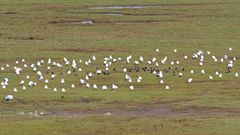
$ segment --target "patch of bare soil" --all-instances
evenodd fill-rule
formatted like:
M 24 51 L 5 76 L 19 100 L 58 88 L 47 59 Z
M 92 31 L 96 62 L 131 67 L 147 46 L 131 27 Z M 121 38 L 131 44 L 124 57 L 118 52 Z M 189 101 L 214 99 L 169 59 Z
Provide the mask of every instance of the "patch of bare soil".
M 79 22 L 83 22 L 87 20 L 52 20 L 54 21 L 50 21 L 47 23 L 54 24 L 69 24 Z
M 139 109 L 133 108 L 101 108 L 94 110 L 59 110 L 49 111 L 45 114 L 48 116 L 62 116 L 73 117 L 80 116 L 78 117 L 93 116 L 104 115 L 105 113 L 109 113 L 112 115 L 129 116 L 143 117 L 150 116 L 158 115 L 160 116 L 164 116 L 172 114 L 171 110 L 168 108 L 163 107 L 161 108 L 155 108 L 150 109 L 144 108 L 137 108 Z
M 170 20 L 128 20 L 116 21 L 100 20 L 86 20 L 88 21 L 84 20 L 59 20 L 51 21 L 48 23 L 53 24 L 65 24 L 80 25 L 84 25 L 99 24 L 125 24 L 140 23 L 154 23 L 169 22 L 177 22 L 181 20 L 172 19 L 168 19 Z
M 95 9 L 93 10 L 100 9 L 135 9 L 150 8 L 155 8 L 164 7 L 175 6 L 173 7 L 178 6 L 206 6 L 211 5 L 222 4 L 226 4 L 231 2 L 206 2 L 204 3 L 180 3 L 164 4 L 158 4 L 150 5 L 152 4 L 146 5 L 126 5 L 122 6 L 120 5 L 106 6 L 102 5 L 104 6 L 98 6 L 88 7 L 88 9 Z
M 98 23 L 110 23 L 123 24 L 138 23 L 154 23 L 169 22 L 177 22 L 180 20 L 176 20 L 173 19 L 169 20 L 130 20 L 116 21 L 110 21 L 112 22 L 106 21 L 105 22 L 103 21 Z
M 97 116 L 106 115 L 120 116 L 139 117 L 152 117 L 156 116 L 161 117 L 176 117 L 180 116 L 184 117 L 185 116 L 197 116 L 226 115 L 233 115 L 237 116 L 240 115 L 240 110 L 229 109 L 216 107 L 195 107 L 193 106 L 187 107 L 183 109 L 176 109 L 172 106 L 160 105 L 151 105 L 150 103 L 150 105 L 130 107 L 128 108 L 124 107 L 106 108 L 101 108 L 94 110 L 58 110 L 48 111 L 45 116 L 56 116 L 77 117 Z
M 149 7 L 150 6 L 142 5 L 144 6 L 134 5 L 129 5 L 125 6 L 103 6 L 89 7 L 89 9 L 140 9 Z
M 210 107 L 208 106 L 204 107 L 189 106 L 189 107 L 184 108 L 186 109 L 181 109 L 177 111 L 184 113 L 188 115 L 233 115 L 237 116 L 240 115 L 240 110 L 236 109 L 225 108 L 219 107 Z
M 44 38 L 39 37 L 35 37 L 32 36 L 28 37 L 8 37 L 8 39 L 19 40 L 44 40 Z
M 118 16 L 178 16 L 183 15 L 185 14 L 171 13 L 130 13 L 114 12 L 78 12 L 66 11 L 63 13 L 78 14 L 98 14 L 103 15 Z
M 10 15 L 13 14 L 18 14 L 20 12 L 9 11 L 7 12 L 2 13 L 5 14 Z

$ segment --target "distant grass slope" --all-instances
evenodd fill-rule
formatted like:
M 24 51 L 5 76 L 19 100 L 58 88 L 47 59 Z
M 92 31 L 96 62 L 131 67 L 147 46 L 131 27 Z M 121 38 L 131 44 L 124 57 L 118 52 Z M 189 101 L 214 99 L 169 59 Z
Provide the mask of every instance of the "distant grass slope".
M 95 65 L 101 65 L 100 61 L 104 56 L 111 55 L 118 57 L 125 57 L 130 54 L 135 58 L 141 55 L 147 60 L 154 56 L 160 58 L 166 55 L 171 59 L 179 59 L 183 62 L 183 55 L 190 55 L 199 49 L 211 51 L 216 56 L 223 56 L 230 45 L 234 50 L 227 55 L 239 57 L 240 18 L 239 14 L 240 8 L 240 2 L 236 0 L 143 0 L 48 0 L 0 0 L 0 66 L 7 63 L 13 64 L 17 60 L 24 58 L 30 63 L 40 59 L 52 58 L 59 61 L 64 57 L 71 58 L 80 58 L 86 60 L 93 55 L 97 55 L 99 62 Z M 234 79 L 232 74 L 225 79 L 229 81 L 208 82 L 209 71 L 213 72 L 217 69 L 223 71 L 224 65 L 219 66 L 212 63 L 206 67 L 207 73 L 202 76 L 196 76 L 196 80 L 204 81 L 187 85 L 184 81 L 191 75 L 187 74 L 180 80 L 167 75 L 166 79 L 172 88 L 168 92 L 163 86 L 159 86 L 159 81 L 147 74 L 143 74 L 146 82 L 135 91 L 130 91 L 125 87 L 114 92 L 110 91 L 96 91 L 88 90 L 82 87 L 71 90 L 65 93 L 65 99 L 61 101 L 61 93 L 54 93 L 49 90 L 43 90 L 42 85 L 33 89 L 24 91 L 14 94 L 15 100 L 11 103 L 0 102 L 0 134 L 8 135 L 53 134 L 63 135 L 74 134 L 132 134 L 201 135 L 226 135 L 239 135 L 240 89 L 239 79 Z M 201 115 L 197 116 L 153 117 L 109 116 L 102 115 L 85 117 L 69 117 L 57 116 L 35 117 L 18 115 L 19 112 L 24 112 L 62 110 L 96 110 L 100 108 L 140 108 L 145 105 L 169 105 L 174 110 L 190 110 L 198 107 L 200 111 L 212 111 L 217 108 L 216 115 L 206 116 Z M 0 72 L 0 77 L 8 76 L 12 82 L 7 90 L 0 89 L 0 98 L 7 94 L 12 93 L 12 89 L 18 84 L 21 77 L 17 78 L 10 71 Z M 102 6 L 109 6 L 111 5 L 155 5 L 156 7 L 137 9 L 90 9 L 87 7 Z M 182 64 L 188 65 L 187 69 L 201 70 L 197 63 L 189 61 Z M 84 25 L 74 24 L 75 21 L 87 20 L 93 20 L 94 25 Z M 110 83 L 124 77 L 116 73 L 112 78 L 104 78 Z M 104 13 L 121 13 L 126 15 L 120 16 L 114 16 L 104 15 Z M 69 76 L 67 79 L 72 82 L 76 82 L 80 80 Z M 238 62 L 234 71 L 240 71 L 239 62 Z M 103 83 L 104 79 L 96 79 L 96 83 Z M 177 55 L 172 52 L 174 48 L 179 49 Z M 160 48 L 160 53 L 155 53 L 156 48 Z M 235 114 L 230 116 L 225 111 Z M 60 84 L 56 80 L 53 84 Z M 92 71 L 93 67 L 86 69 Z M 69 88 L 70 84 L 63 87 Z

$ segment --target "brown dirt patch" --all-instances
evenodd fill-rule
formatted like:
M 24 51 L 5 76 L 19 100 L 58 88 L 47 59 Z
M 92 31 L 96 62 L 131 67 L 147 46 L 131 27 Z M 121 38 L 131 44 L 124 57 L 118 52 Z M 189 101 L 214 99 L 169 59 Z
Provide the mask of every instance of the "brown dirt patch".
M 205 114 L 208 115 L 240 115 L 240 110 L 236 109 L 225 108 L 221 107 L 213 107 L 207 106 L 201 107 L 193 106 L 189 106 L 181 109 L 176 110 L 178 111 L 189 114 L 192 115 L 190 114 L 199 115 Z
M 4 12 L 3 14 L 11 15 L 12 14 L 18 14 L 19 12 L 10 11 L 8 12 Z
M 111 102 L 113 103 L 108 103 L 108 107 L 103 107 L 95 109 L 79 109 L 57 110 L 51 110 L 46 113 L 46 116 L 75 117 L 99 116 L 102 116 L 106 114 L 106 113 L 117 116 L 139 117 L 179 117 L 200 116 L 217 116 L 221 115 L 228 116 L 238 116 L 240 115 L 240 111 L 239 109 L 229 108 L 217 107 L 207 106 L 199 107 L 195 106 L 191 106 L 179 107 L 175 105 L 175 103 L 192 101 L 194 98 L 192 99 L 179 99 L 175 101 L 157 102 L 149 103 L 137 104 L 125 103 L 117 101 Z
M 105 113 L 109 113 L 112 115 L 119 116 L 140 117 L 152 117 L 156 116 L 165 117 L 175 117 L 182 116 L 180 117 L 189 116 L 208 116 L 215 115 L 213 116 L 220 115 L 233 115 L 237 116 L 240 115 L 240 110 L 228 109 L 224 108 L 212 107 L 195 107 L 193 106 L 187 107 L 183 109 L 176 109 L 172 106 L 158 105 L 146 105 L 144 106 L 125 107 L 105 108 L 100 108 L 93 110 L 86 109 L 84 110 L 77 110 L 79 109 L 71 110 L 57 110 L 49 111 L 45 114 L 48 116 L 55 116 L 74 117 L 78 117 L 95 116 L 104 115 Z
M 110 14 L 115 15 L 113 14 L 119 15 L 134 16 L 174 16 L 185 15 L 183 14 L 168 13 L 145 13 L 141 14 L 135 13 L 128 13 L 114 12 L 85 12 L 88 14 L 101 14 L 106 15 Z M 74 13 L 73 11 L 72 13 Z
M 28 37 L 8 37 L 8 39 L 21 40 L 44 40 L 44 38 L 39 37 L 35 37 L 32 36 Z
M 95 102 L 99 102 L 103 99 L 97 98 L 90 98 L 86 97 L 82 97 L 78 100 L 72 101 L 75 102 L 86 103 Z
M 87 116 L 91 116 L 104 115 L 104 113 L 111 113 L 111 115 L 129 116 L 140 117 L 152 116 L 157 114 L 161 116 L 163 116 L 170 115 L 171 111 L 170 109 L 163 107 L 162 108 L 154 109 L 149 110 L 149 109 L 144 108 L 140 108 L 136 109 L 137 108 L 101 108 L 94 110 L 87 110 L 89 109 L 81 110 L 58 110 L 50 111 L 45 114 L 48 116 L 65 116 L 69 117 L 78 116 L 83 117 Z
M 128 20 L 116 21 L 100 20 L 90 20 L 94 23 L 92 24 L 123 24 L 138 23 L 154 23 L 169 22 L 177 22 L 181 20 L 170 19 L 172 20 Z M 56 20 L 54 21 L 49 21 L 50 24 L 65 24 L 80 25 L 90 25 L 88 24 L 83 24 L 84 21 L 87 21 L 85 20 Z

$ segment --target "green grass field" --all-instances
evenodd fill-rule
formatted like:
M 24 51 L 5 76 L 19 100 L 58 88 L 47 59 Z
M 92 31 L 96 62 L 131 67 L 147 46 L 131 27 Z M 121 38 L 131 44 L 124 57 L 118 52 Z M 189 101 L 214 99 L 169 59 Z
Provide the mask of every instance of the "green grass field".
M 221 57 L 225 54 L 239 58 L 240 28 L 240 1 L 235 0 L 127 0 L 118 1 L 114 0 L 41 0 L 0 0 L 0 66 L 7 63 L 13 65 L 15 61 L 23 58 L 30 63 L 42 59 L 46 60 L 50 58 L 59 61 L 66 57 L 70 59 L 81 59 L 86 60 L 96 54 L 98 59 L 95 65 L 100 67 L 103 57 L 110 55 L 124 58 L 131 54 L 135 58 L 141 55 L 148 59 L 155 57 L 162 58 L 166 55 L 171 59 L 180 59 L 187 70 L 192 69 L 200 72 L 201 68 L 196 62 L 182 60 L 184 55 L 191 56 L 193 52 L 198 50 L 211 51 L 214 56 Z M 13 94 L 15 99 L 11 102 L 0 102 L 0 135 L 7 135 L 78 135 L 82 134 L 91 135 L 107 134 L 112 135 L 206 135 L 240 135 L 240 81 L 232 74 L 224 76 L 222 80 L 208 81 L 208 75 L 216 70 L 224 72 L 225 66 L 211 63 L 205 67 L 207 73 L 201 76 L 196 74 L 195 78 L 198 82 L 187 85 L 184 80 L 190 77 L 188 73 L 181 79 L 174 79 L 170 76 L 166 76 L 167 83 L 171 86 L 171 90 L 165 90 L 164 86 L 159 85 L 159 81 L 148 74 L 142 74 L 146 81 L 133 92 L 124 87 L 114 91 L 91 90 L 81 87 L 69 90 L 70 85 L 62 86 L 68 88 L 62 100 L 61 93 L 43 89 L 43 84 L 14 94 L 12 90 L 17 84 L 21 78 L 28 74 L 23 72 L 21 77 L 16 77 L 10 70 L 0 71 L 0 78 L 8 76 L 11 81 L 10 86 L 6 89 L 0 89 L 0 99 L 7 94 Z M 117 81 L 125 76 L 117 73 L 110 77 L 95 78 L 95 82 L 102 83 L 106 82 L 110 84 Z M 103 6 L 146 6 L 145 8 L 133 9 L 96 9 L 92 7 Z M 84 25 L 79 23 L 83 20 L 93 20 L 93 25 Z M 69 82 L 80 82 L 77 77 L 66 77 Z M 36 116 L 29 114 L 36 111 L 47 113 L 42 116 Z M 238 59 L 233 70 L 240 71 L 240 64 Z M 89 71 L 93 71 L 95 67 L 82 67 Z M 179 50 L 177 54 L 172 53 L 175 48 Z M 112 112 L 111 116 L 103 115 L 108 112 Z M 160 49 L 160 53 L 155 52 L 156 47 Z M 233 51 L 229 52 L 228 47 L 233 47 Z M 123 14 L 121 16 L 105 14 Z M 52 85 L 58 85 L 56 80 Z

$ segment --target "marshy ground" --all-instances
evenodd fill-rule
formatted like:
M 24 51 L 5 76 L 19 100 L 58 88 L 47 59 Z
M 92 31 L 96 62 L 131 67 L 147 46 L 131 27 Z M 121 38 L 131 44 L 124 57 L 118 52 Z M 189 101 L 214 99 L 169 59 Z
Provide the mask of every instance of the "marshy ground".
M 95 55 L 100 59 L 106 56 L 125 57 L 130 54 L 134 57 L 142 56 L 146 58 L 170 56 L 182 60 L 184 55 L 190 55 L 197 50 L 212 51 L 216 57 L 222 57 L 230 46 L 234 49 L 228 56 L 239 57 L 240 18 L 239 13 L 240 1 L 236 0 L 193 0 L 162 0 L 137 0 L 125 1 L 95 0 L 91 1 L 63 0 L 58 1 L 50 0 L 43 0 L 35 1 L 31 0 L 17 1 L 13 0 L 9 1 L 0 1 L 0 65 L 7 64 L 13 65 L 15 61 L 23 58 L 32 63 L 38 60 L 51 58 L 55 60 L 60 60 L 64 57 L 75 59 L 79 58 L 87 60 L 90 56 Z M 0 134 L 8 135 L 30 135 L 35 134 L 44 135 L 48 134 L 67 135 L 88 134 L 92 135 L 107 134 L 134 134 L 147 135 L 151 134 L 178 135 L 236 135 L 240 134 L 240 80 L 227 77 L 225 79 L 209 80 L 201 76 L 189 86 L 180 81 L 169 81 L 171 89 L 167 90 L 159 86 L 159 82 L 148 76 L 148 82 L 141 84 L 141 88 L 134 91 L 124 88 L 113 91 L 101 91 L 88 90 L 83 87 L 77 88 L 65 93 L 65 98 L 61 100 L 61 94 L 45 90 L 40 86 L 33 89 L 16 93 L 12 102 L 0 102 Z M 209 64 L 206 71 L 223 70 L 226 67 Z M 0 98 L 12 92 L 12 84 L 9 89 L 0 89 Z M 11 70 L 0 71 L 0 77 L 8 75 L 10 79 L 14 77 Z M 118 79 L 118 75 L 109 78 L 103 78 L 94 81 L 101 83 L 108 80 L 113 81 Z M 193 68 L 200 71 L 198 64 L 189 62 L 187 68 Z M 176 55 L 171 51 L 176 48 L 180 54 Z M 155 48 L 160 48 L 160 53 L 154 53 Z M 236 71 L 240 71 L 238 62 Z M 74 82 L 74 78 L 68 78 Z M 205 77 L 209 75 L 207 72 Z

